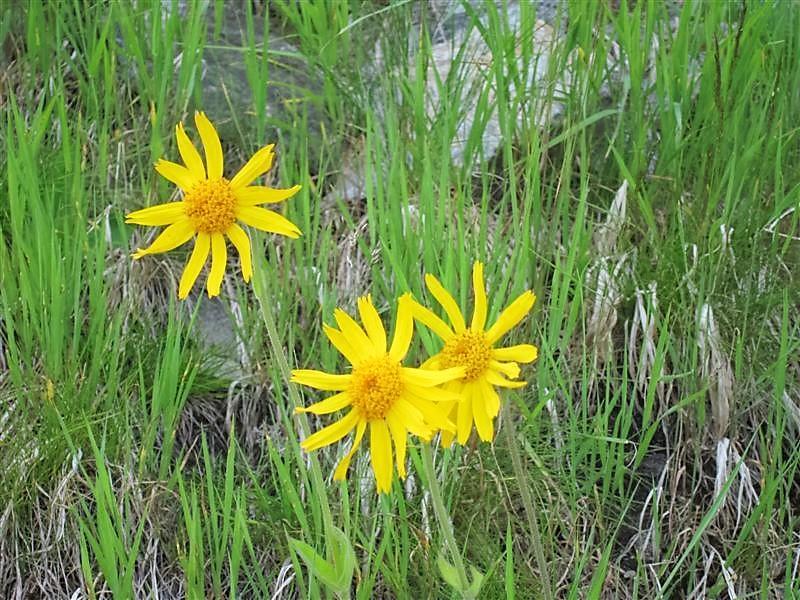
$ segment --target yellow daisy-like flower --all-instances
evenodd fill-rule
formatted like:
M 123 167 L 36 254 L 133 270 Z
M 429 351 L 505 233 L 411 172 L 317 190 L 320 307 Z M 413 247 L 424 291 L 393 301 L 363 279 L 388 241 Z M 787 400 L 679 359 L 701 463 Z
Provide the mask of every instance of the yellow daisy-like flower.
M 451 327 L 429 309 L 412 300 L 411 305 L 414 318 L 425 325 L 443 340 L 444 346 L 440 352 L 426 361 L 423 367 L 437 369 L 465 366 L 464 376 L 447 384 L 445 388 L 460 395 L 458 400 L 446 400 L 445 404 L 457 427 L 457 438 L 460 445 L 466 443 L 472 430 L 473 421 L 481 441 L 492 441 L 494 432 L 493 422 L 499 411 L 501 399 L 495 387 L 516 388 L 527 384 L 523 381 L 512 381 L 518 378 L 520 370 L 517 363 L 530 363 L 538 357 L 538 350 L 534 345 L 524 344 L 495 349 L 495 344 L 531 311 L 536 298 L 531 290 L 524 292 L 502 311 L 493 325 L 486 330 L 487 305 L 482 262 L 475 262 L 472 273 L 475 301 L 473 317 L 469 328 L 455 300 L 435 277 L 429 274 L 425 278 L 427 287 L 442 307 L 450 320 Z M 442 431 L 442 443 L 449 446 L 455 437 L 452 432 Z
M 299 228 L 280 214 L 260 207 L 260 204 L 281 202 L 293 196 L 302 188 L 298 184 L 285 190 L 249 185 L 270 169 L 274 158 L 273 145 L 266 146 L 257 151 L 239 172 L 230 181 L 223 176 L 223 155 L 219 137 L 213 125 L 203 112 L 196 112 L 195 123 L 204 148 L 205 164 L 196 148 L 187 135 L 181 122 L 176 127 L 178 148 L 185 166 L 161 159 L 155 165 L 156 171 L 181 189 L 183 193 L 182 201 L 166 203 L 133 212 L 126 217 L 126 223 L 149 226 L 168 226 L 147 249 L 137 249 L 133 256 L 137 259 L 149 254 L 162 253 L 174 249 L 195 237 L 194 247 L 179 284 L 179 298 L 185 299 L 196 281 L 210 253 L 212 266 L 206 283 L 209 298 L 219 294 L 227 260 L 226 235 L 239 253 L 243 278 L 248 283 L 252 274 L 251 244 L 247 234 L 237 221 L 265 231 L 296 238 L 301 235 Z
M 303 450 L 312 451 L 337 442 L 355 429 L 355 437 L 350 449 L 335 469 L 334 480 L 343 480 L 369 424 L 371 461 L 378 493 L 390 491 L 394 471 L 392 463 L 392 440 L 395 449 L 397 470 L 402 479 L 406 476 L 405 463 L 408 432 L 428 441 L 438 429 L 454 431 L 454 427 L 436 402 L 449 395 L 438 386 L 465 375 L 463 366 L 437 371 L 402 366 L 413 335 L 413 321 L 409 298 L 402 298 L 399 303 L 394 338 L 387 352 L 386 330 L 369 296 L 358 299 L 358 308 L 364 328 L 340 308 L 333 314 L 339 329 L 325 325 L 324 330 L 331 343 L 352 365 L 352 372 L 345 374 L 331 374 L 314 370 L 293 370 L 291 381 L 321 390 L 339 392 L 322 401 L 297 411 L 321 415 L 349 409 L 343 418 L 309 436 L 302 444 Z

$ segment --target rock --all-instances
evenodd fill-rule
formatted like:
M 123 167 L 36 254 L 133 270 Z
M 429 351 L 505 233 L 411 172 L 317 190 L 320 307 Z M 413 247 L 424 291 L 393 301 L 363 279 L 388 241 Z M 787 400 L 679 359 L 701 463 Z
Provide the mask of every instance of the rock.
M 207 355 L 213 357 L 212 361 L 219 376 L 234 379 L 239 379 L 243 377 L 243 362 L 247 358 L 242 355 L 243 351 L 242 342 L 237 333 L 236 312 L 239 308 L 235 305 L 234 296 L 223 300 L 218 297 L 213 298 L 197 297 L 196 302 L 200 303 L 196 320 L 196 339 Z M 202 291 L 198 294 L 203 295 Z
M 467 141 L 474 126 L 481 92 L 487 89 L 489 106 L 494 106 L 496 92 L 492 78 L 492 51 L 476 28 L 470 26 L 472 18 L 462 4 L 445 0 L 437 0 L 425 6 L 434 23 L 426 25 L 432 40 L 431 59 L 426 76 L 426 114 L 434 120 L 444 104 L 458 102 L 464 112 L 451 145 L 451 156 L 454 165 L 459 166 L 466 162 Z M 531 31 L 519 31 L 522 27 L 519 2 L 512 1 L 507 3 L 507 11 L 502 0 L 496 3 L 499 11 L 506 10 L 505 17 L 511 30 L 517 32 L 518 69 L 526 73 L 523 90 L 509 89 L 510 94 L 525 97 L 528 102 L 518 110 L 518 125 L 526 124 L 530 114 L 534 113 L 534 122 L 541 128 L 547 127 L 563 113 L 563 106 L 551 99 L 553 91 L 543 82 L 548 70 L 550 51 L 557 38 L 555 29 L 545 20 L 537 19 Z M 338 201 L 353 202 L 363 199 L 365 182 L 362 170 L 364 161 L 363 148 L 355 147 L 345 157 L 336 183 L 326 197 L 326 204 L 333 206 Z M 488 161 L 495 155 L 502 141 L 501 127 L 495 108 L 486 123 L 482 135 L 482 157 Z M 445 82 L 454 66 L 463 70 L 458 76 L 463 83 L 459 97 L 441 97 L 436 79 Z M 537 3 L 537 13 L 552 21 L 556 21 L 559 7 L 565 4 L 559 0 L 543 0 Z M 397 89 L 377 89 L 373 109 L 380 114 L 384 105 L 397 93 Z M 408 47 L 410 51 L 409 63 L 413 65 L 421 27 L 418 23 L 411 31 Z M 384 50 L 379 43 L 375 51 L 375 66 L 372 77 L 377 78 L 384 71 Z M 524 42 L 533 44 L 533 65 L 522 65 L 521 46 Z M 483 2 L 472 2 L 476 12 L 483 10 L 482 23 L 488 22 Z M 555 96 L 570 83 L 565 79 L 555 85 Z M 457 58 L 463 47 L 465 56 Z
M 496 93 L 493 80 L 493 59 L 492 52 L 479 32 L 473 28 L 465 39 L 458 41 L 447 41 L 436 44 L 432 47 L 432 62 L 427 73 L 428 91 L 426 110 L 432 120 L 441 109 L 443 103 L 459 102 L 464 113 L 451 144 L 451 156 L 454 165 L 462 165 L 466 159 L 465 153 L 470 133 L 475 125 L 476 113 L 483 90 L 488 89 L 488 106 L 496 105 Z M 517 125 L 521 126 L 532 111 L 535 121 L 539 127 L 546 127 L 563 112 L 563 106 L 558 103 L 548 102 L 548 91 L 543 83 L 547 73 L 550 51 L 556 38 L 554 29 L 542 20 L 537 20 L 531 32 L 519 32 L 517 47 L 530 35 L 534 50 L 535 61 L 528 68 L 523 90 L 509 89 L 509 95 L 527 96 L 528 105 L 519 108 Z M 496 107 L 485 125 L 482 138 L 482 157 L 489 159 L 495 155 L 502 141 L 501 129 Z M 460 98 L 440 98 L 437 78 L 446 82 L 454 65 L 464 70 L 459 75 L 463 83 Z M 519 29 L 519 10 L 509 6 L 508 17 L 512 29 Z M 465 46 L 464 61 L 456 61 L 462 46 Z M 523 69 L 521 53 L 518 49 L 519 69 Z
M 207 12 L 209 42 L 204 49 L 202 74 L 203 108 L 218 127 L 222 140 L 239 142 L 242 134 L 236 128 L 236 123 L 228 117 L 232 112 L 238 115 L 252 115 L 254 110 L 252 88 L 247 73 L 245 55 L 251 43 L 247 35 L 247 19 L 244 3 L 228 3 L 224 7 L 218 39 L 213 37 L 215 16 L 213 9 Z M 304 135 L 309 138 L 308 146 L 313 147 L 321 143 L 321 132 L 324 116 L 320 108 L 308 99 L 322 94 L 320 80 L 297 48 L 284 40 L 280 31 L 275 31 L 271 22 L 269 32 L 264 32 L 264 14 L 253 15 L 253 34 L 255 46 L 264 48 L 271 55 L 267 81 L 256 83 L 266 87 L 266 113 L 271 121 L 283 130 L 290 130 L 306 110 L 307 119 L 303 124 Z M 264 143 L 275 140 L 276 134 L 268 134 L 269 140 L 258 140 Z M 246 121 L 238 123 L 250 130 Z M 315 158 L 312 152 L 309 158 Z

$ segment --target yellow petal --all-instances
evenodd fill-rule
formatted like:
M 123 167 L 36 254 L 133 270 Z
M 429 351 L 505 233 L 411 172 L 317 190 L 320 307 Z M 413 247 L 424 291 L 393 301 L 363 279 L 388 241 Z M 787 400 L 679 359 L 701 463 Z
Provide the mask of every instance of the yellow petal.
M 494 360 L 489 360 L 489 368 L 494 370 L 512 379 L 516 379 L 519 377 L 520 369 L 516 362 L 501 362 Z
M 472 384 L 465 386 L 463 398 L 457 405 L 457 438 L 460 445 L 465 445 L 471 432 L 472 426 L 472 394 L 471 390 Z
M 439 356 L 438 354 L 428 358 L 420 366 L 421 369 L 428 370 L 441 370 L 442 368 L 439 360 Z
M 179 299 L 185 299 L 194 285 L 207 259 L 210 246 L 210 239 L 209 235 L 200 231 L 197 235 L 192 253 L 180 279 L 179 288 Z
M 493 349 L 492 354 L 493 358 L 500 361 L 512 361 L 520 363 L 529 363 L 535 361 L 538 356 L 538 351 L 537 347 L 529 344 L 521 344 L 504 348 Z
M 406 459 L 407 437 L 406 429 L 398 419 L 393 414 L 387 415 L 386 421 L 393 440 L 396 454 L 396 464 L 398 473 L 401 479 L 405 479 L 406 475 L 406 469 L 405 465 Z
M 356 350 L 341 331 L 327 325 L 323 324 L 323 330 L 326 335 L 332 344 L 352 365 L 357 365 L 365 356 L 362 350 Z
M 223 175 L 223 156 L 222 149 L 219 137 L 215 128 L 211 122 L 203 112 L 195 112 L 195 123 L 201 138 L 205 154 L 207 170 L 207 175 L 209 180 L 215 180 L 220 179 Z
M 165 178 L 179 187 L 186 193 L 197 183 L 202 180 L 195 177 L 186 167 L 160 158 L 155 164 L 155 170 Z
M 463 377 L 465 373 L 465 367 L 454 367 L 442 370 L 429 370 L 406 367 L 402 368 L 404 379 L 410 384 L 426 388 L 440 385 L 449 381 Z
M 478 381 L 479 391 L 480 395 L 484 402 L 486 413 L 489 418 L 494 419 L 499 412 L 500 406 L 500 398 L 493 386 L 483 379 Z
M 344 479 L 352 459 L 361 442 L 366 429 L 367 424 L 364 420 L 359 420 L 356 427 L 356 435 L 349 451 L 342 459 L 337 466 L 334 472 L 333 479 L 336 481 L 340 481 Z
M 248 186 L 251 182 L 271 168 L 274 157 L 273 150 L 275 144 L 271 144 L 260 149 L 253 155 L 245 165 L 233 178 L 230 183 L 234 190 Z
M 287 189 L 279 189 L 262 186 L 251 186 L 233 189 L 234 196 L 241 204 L 250 205 L 256 205 L 264 203 L 278 203 L 286 200 L 294 196 L 302 187 L 300 184 Z
M 382 354 L 386 352 L 386 346 L 387 342 L 385 329 L 378 313 L 373 304 L 370 296 L 358 298 L 358 306 L 360 317 L 368 336 L 378 352 Z
M 505 379 L 500 373 L 488 368 L 483 376 L 488 383 L 496 386 L 508 388 L 520 388 L 528 384 L 524 381 L 512 381 Z
M 252 257 L 250 240 L 246 232 L 237 224 L 233 222 L 226 232 L 226 233 L 239 254 L 243 278 L 244 282 L 249 282 L 252 275 Z
M 451 400 L 435 403 L 431 401 L 412 393 L 407 390 L 405 394 L 411 404 L 422 414 L 424 421 L 434 429 L 443 429 L 451 431 L 455 431 L 455 426 L 447 417 L 453 403 L 460 401 L 460 396 L 456 396 L 456 400 Z
M 404 296 L 399 299 L 397 316 L 392 344 L 389 353 L 390 359 L 398 361 L 402 361 L 408 351 L 413 335 L 413 319 L 409 303 L 410 301 L 409 297 Z
M 357 355 L 358 354 L 362 358 L 375 354 L 375 348 L 367 335 L 360 325 L 348 314 L 337 307 L 334 311 L 334 317 L 338 325 L 346 340 Z
M 350 384 L 351 378 L 351 374 L 330 374 L 322 371 L 303 369 L 297 369 L 292 371 L 291 378 L 291 382 L 308 386 L 316 389 L 328 391 L 339 391 L 346 390 Z
M 356 410 L 351 410 L 345 417 L 312 434 L 302 442 L 301 447 L 307 451 L 312 451 L 322 447 L 336 443 L 351 431 L 356 425 L 359 419 Z
M 428 327 L 445 342 L 455 335 L 448 325 L 440 318 L 427 308 L 412 299 L 410 305 L 412 310 L 412 314 L 415 319 Z
M 390 414 L 394 414 L 410 432 L 426 440 L 431 439 L 433 432 L 432 428 L 425 422 L 422 412 L 415 407 L 404 395 L 397 399 L 392 407 Z
M 219 294 L 227 262 L 227 251 L 224 236 L 218 232 L 211 235 L 211 246 L 212 260 L 211 267 L 207 282 L 207 291 L 209 297 L 215 297 Z
M 410 393 L 418 397 L 434 402 L 439 402 L 459 400 L 462 394 L 439 386 L 429 387 L 422 387 L 411 384 L 406 381 L 405 384 L 405 389 Z
M 487 302 L 483 274 L 483 264 L 477 260 L 474 264 L 472 276 L 475 299 L 475 303 L 473 317 L 470 328 L 474 331 L 483 331 L 485 325 L 487 312 Z
M 190 219 L 186 218 L 170 225 L 158 236 L 150 246 L 144 249 L 138 249 L 132 256 L 137 259 L 149 254 L 163 253 L 171 250 L 187 242 L 196 233 Z
M 280 234 L 292 238 L 298 238 L 301 234 L 300 229 L 290 221 L 281 215 L 273 211 L 254 206 L 244 206 L 240 205 L 237 209 L 237 218 L 246 224 L 254 227 L 260 230 Z
M 206 174 L 202 159 L 196 148 L 189 138 L 184 129 L 183 123 L 181 121 L 176 127 L 176 135 L 179 152 L 186 166 L 196 180 L 205 180 Z
M 521 321 L 530 311 L 535 303 L 536 297 L 530 290 L 528 290 L 515 299 L 499 316 L 494 324 L 486 333 L 487 342 L 491 345 L 498 341 L 501 337 Z
M 454 442 L 456 435 L 457 427 L 454 427 L 453 430 L 446 429 L 442 429 L 440 433 L 441 437 L 441 443 L 442 447 L 450 447 Z M 460 404 L 460 400 L 457 402 L 450 403 L 450 411 L 447 418 L 453 423 L 457 423 L 458 407 Z
M 125 223 L 132 224 L 150 226 L 161 226 L 171 224 L 185 217 L 185 204 L 182 202 L 171 202 L 153 206 L 130 213 L 125 218 Z
M 375 420 L 370 423 L 370 452 L 372 465 L 376 480 L 376 485 L 378 493 L 387 493 L 391 490 L 392 474 L 393 470 L 392 463 L 392 455 L 390 435 L 385 421 L 381 420 Z
M 473 384 L 471 387 L 472 401 L 471 405 L 476 429 L 481 440 L 485 442 L 492 442 L 494 432 L 492 420 L 490 418 L 486 407 L 486 403 L 480 392 L 480 388 Z
M 454 432 L 451 432 L 447 430 L 443 430 L 439 433 L 441 433 L 441 447 L 446 448 L 452 446 L 454 440 L 456 436 Z
M 346 407 L 351 404 L 351 399 L 346 392 L 341 392 L 307 407 L 299 407 L 294 410 L 298 413 L 310 413 L 318 415 L 333 413 Z
M 442 285 L 437 278 L 430 274 L 425 275 L 425 281 L 428 288 L 447 314 L 456 333 L 463 332 L 466 328 L 465 321 L 463 315 L 458 307 L 456 302 L 452 296 Z
M 463 394 L 463 390 L 464 384 L 460 382 L 451 382 L 445 386 L 450 391 L 458 392 L 458 400 L 454 401 L 447 401 L 440 404 L 443 411 L 447 416 L 448 421 L 453 424 L 451 428 L 442 428 L 440 432 L 441 434 L 441 443 L 443 447 L 451 446 L 456 435 L 457 429 L 457 421 L 458 407 L 461 401 Z

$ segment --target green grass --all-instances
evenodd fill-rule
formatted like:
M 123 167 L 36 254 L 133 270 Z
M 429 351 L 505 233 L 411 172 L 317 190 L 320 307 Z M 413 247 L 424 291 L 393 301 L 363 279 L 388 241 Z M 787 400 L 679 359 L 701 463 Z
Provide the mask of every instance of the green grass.
M 540 40 L 532 6 L 509 7 L 463 5 L 464 42 L 444 61 L 434 5 L 280 0 L 266 8 L 221 3 L 75 2 L 16 3 L 0 11 L 0 165 L 0 597 L 171 597 L 458 597 L 438 557 L 447 555 L 428 492 L 421 448 L 410 445 L 410 477 L 381 498 L 375 494 L 366 451 L 359 453 L 346 484 L 329 481 L 339 448 L 304 455 L 284 366 L 271 346 L 265 309 L 231 262 L 220 303 L 238 337 L 232 346 L 209 348 L 200 335 L 209 299 L 176 300 L 185 249 L 132 262 L 130 254 L 147 232 L 123 224 L 125 212 L 167 200 L 173 189 L 151 167 L 157 157 L 177 157 L 173 125 L 201 108 L 219 125 L 231 169 L 265 143 L 279 143 L 273 184 L 304 184 L 285 210 L 305 234 L 297 241 L 255 237 L 264 254 L 257 284 L 275 317 L 274 334 L 289 365 L 339 371 L 344 365 L 321 331 L 336 305 L 352 312 L 357 297 L 370 292 L 387 325 L 393 323 L 396 297 L 408 291 L 426 300 L 422 274 L 434 272 L 464 305 L 471 300 L 469 271 L 474 260 L 485 261 L 492 317 L 522 290 L 532 287 L 540 299 L 510 343 L 535 342 L 541 358 L 522 372 L 531 385 L 507 396 L 496 442 L 434 452 L 435 467 L 464 564 L 483 575 L 479 598 L 546 598 L 525 504 L 533 504 L 555 598 L 585 598 L 784 597 L 800 592 L 800 361 L 800 168 L 800 9 L 791 3 L 619 3 L 570 2 L 548 45 Z M 409 360 L 421 362 L 437 344 L 422 327 Z M 344 194 L 340 176 L 349 168 L 363 185 L 358 194 Z M 482 141 L 492 134 L 498 145 L 486 152 Z

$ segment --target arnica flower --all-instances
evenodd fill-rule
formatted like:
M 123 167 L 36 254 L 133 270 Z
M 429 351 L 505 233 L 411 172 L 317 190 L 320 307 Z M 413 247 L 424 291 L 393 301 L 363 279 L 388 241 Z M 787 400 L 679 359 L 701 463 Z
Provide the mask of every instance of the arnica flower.
M 223 177 L 223 155 L 220 140 L 213 125 L 203 112 L 196 112 L 195 123 L 204 148 L 205 164 L 196 148 L 187 135 L 181 122 L 176 127 L 178 148 L 185 166 L 161 159 L 155 165 L 156 171 L 183 191 L 183 199 L 146 208 L 127 215 L 126 223 L 149 226 L 168 226 L 148 248 L 138 250 L 133 256 L 137 259 L 146 255 L 167 252 L 185 243 L 195 236 L 194 247 L 179 284 L 179 298 L 186 299 L 211 252 L 211 267 L 207 282 L 208 297 L 218 296 L 227 263 L 226 236 L 239 253 L 243 278 L 246 283 L 250 280 L 252 273 L 251 247 L 248 235 L 238 222 L 266 231 L 297 239 L 301 233 L 298 227 L 278 213 L 259 207 L 260 204 L 281 202 L 293 196 L 302 188 L 298 185 L 284 190 L 250 184 L 270 169 L 274 158 L 273 145 L 266 146 L 257 151 L 239 172 L 230 180 Z
M 436 401 L 449 396 L 438 386 L 465 375 L 463 366 L 438 371 L 404 367 L 402 363 L 408 351 L 413 334 L 413 321 L 409 299 L 404 297 L 399 303 L 394 338 L 387 352 L 386 330 L 369 296 L 358 299 L 358 309 L 364 328 L 340 308 L 333 314 L 339 329 L 325 325 L 324 330 L 331 343 L 352 365 L 351 373 L 331 374 L 315 370 L 293 370 L 291 381 L 321 390 L 339 392 L 322 401 L 296 411 L 323 415 L 346 409 L 346 414 L 341 419 L 314 433 L 303 441 L 302 449 L 311 451 L 336 443 L 355 429 L 355 437 L 349 451 L 335 469 L 334 480 L 341 480 L 345 478 L 350 463 L 369 425 L 371 462 L 378 492 L 388 493 L 393 478 L 392 441 L 395 449 L 397 470 L 401 478 L 405 477 L 407 434 L 411 433 L 427 441 L 440 429 L 454 431 L 454 427 Z
M 495 344 L 529 313 L 535 303 L 535 295 L 530 291 L 524 292 L 502 311 L 492 326 L 486 329 L 487 300 L 484 284 L 482 263 L 475 261 L 472 274 L 475 299 L 474 313 L 469 328 L 455 300 L 433 275 L 427 274 L 425 279 L 428 289 L 443 308 L 449 319 L 450 327 L 430 310 L 413 300 L 411 305 L 414 318 L 428 327 L 445 342 L 442 350 L 423 364 L 424 368 L 443 369 L 459 366 L 465 366 L 464 376 L 447 384 L 444 389 L 457 393 L 460 398 L 456 401 L 448 400 L 443 403 L 449 410 L 450 418 L 456 423 L 458 443 L 466 444 L 472 429 L 473 421 L 481 441 L 492 441 L 494 433 L 493 422 L 500 409 L 500 398 L 496 388 L 518 388 L 527 384 L 523 381 L 514 381 L 519 377 L 520 369 L 517 363 L 530 363 L 538 357 L 538 349 L 529 343 L 496 349 Z M 442 431 L 442 444 L 449 447 L 455 435 L 451 432 Z

